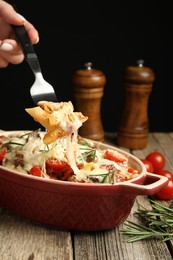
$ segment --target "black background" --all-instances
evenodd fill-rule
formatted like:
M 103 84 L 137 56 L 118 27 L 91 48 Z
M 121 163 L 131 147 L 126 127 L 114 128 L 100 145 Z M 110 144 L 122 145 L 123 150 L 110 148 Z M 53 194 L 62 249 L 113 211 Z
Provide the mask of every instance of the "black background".
M 39 58 L 44 78 L 54 86 L 59 101 L 74 101 L 73 94 L 72 77 L 76 70 L 84 67 L 84 63 L 91 61 L 94 68 L 101 70 L 105 73 L 107 79 L 101 109 L 103 123 L 105 131 L 109 131 L 116 132 L 123 108 L 123 85 L 125 68 L 130 65 L 136 65 L 136 60 L 143 59 L 146 65 L 154 71 L 156 77 L 154 83 L 148 106 L 149 122 L 150 131 L 163 131 L 165 132 L 173 130 L 172 107 L 172 89 L 173 59 L 173 32 L 172 5 L 171 0 L 165 1 L 114 1 L 108 2 L 82 1 L 78 2 L 74 1 L 65 2 L 57 1 L 38 1 L 34 0 L 24 1 L 6 1 L 15 4 L 22 15 L 33 23 L 39 32 L 40 40 L 35 49 Z M 0 101 L 1 117 L 1 121 L 0 128 L 5 130 L 28 129 L 33 129 L 37 127 L 37 123 L 25 112 L 25 108 L 34 106 L 29 90 L 34 81 L 34 77 L 26 61 L 19 65 L 11 65 L 4 69 L 0 69 L 1 103 Z

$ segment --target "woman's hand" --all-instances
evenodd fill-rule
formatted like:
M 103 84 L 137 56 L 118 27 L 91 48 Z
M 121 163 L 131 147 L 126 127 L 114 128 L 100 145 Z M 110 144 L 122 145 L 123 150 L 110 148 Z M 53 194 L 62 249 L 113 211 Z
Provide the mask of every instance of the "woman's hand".
M 10 63 L 14 64 L 18 64 L 22 62 L 24 58 L 24 55 L 20 45 L 16 38 L 15 34 L 12 29 L 11 24 L 16 25 L 24 25 L 27 31 L 32 44 L 34 44 L 38 43 L 39 39 L 38 32 L 33 25 L 22 16 L 16 12 L 12 6 L 6 2 L 2 0 L 0 0 L 0 67 L 3 68 L 7 67 Z

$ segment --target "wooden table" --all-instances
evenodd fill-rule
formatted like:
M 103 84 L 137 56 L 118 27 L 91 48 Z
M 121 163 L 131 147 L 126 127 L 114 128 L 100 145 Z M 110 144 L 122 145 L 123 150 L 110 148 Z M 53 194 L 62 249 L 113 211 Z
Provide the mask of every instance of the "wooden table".
M 173 246 L 172 242 L 165 243 L 158 239 L 155 238 L 131 243 L 127 243 L 127 237 L 120 231 L 124 228 L 124 224 L 111 230 L 100 232 L 72 232 L 64 231 L 38 224 L 0 208 L 0 260 L 56 260 L 54 259 L 64 260 L 86 260 L 84 259 L 94 260 L 155 260 L 153 259 L 168 260 L 173 259 Z M 173 172 L 173 133 L 150 133 L 147 147 L 142 150 L 137 150 L 129 151 L 128 149 L 124 149 L 132 153 L 139 158 L 143 158 L 150 152 L 156 150 L 160 151 L 166 156 L 166 164 L 165 169 L 169 170 Z M 133 213 L 137 210 L 138 202 L 146 207 L 150 206 L 147 196 L 137 196 L 136 201 L 128 218 L 128 220 L 137 221 Z M 106 133 L 105 142 L 116 146 L 116 134 Z M 162 201 L 165 205 L 169 205 L 171 201 Z

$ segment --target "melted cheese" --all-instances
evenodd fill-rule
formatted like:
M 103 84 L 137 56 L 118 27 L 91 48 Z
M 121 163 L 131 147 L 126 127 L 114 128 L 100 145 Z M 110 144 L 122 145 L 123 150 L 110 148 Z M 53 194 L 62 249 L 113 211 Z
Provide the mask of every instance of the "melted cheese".
M 78 143 L 78 130 L 88 118 L 80 112 L 75 112 L 71 102 L 63 102 L 57 103 L 45 101 L 39 101 L 37 107 L 27 108 L 26 111 L 38 122 L 45 128 L 45 133 L 41 132 L 31 132 L 30 134 L 21 136 L 10 136 L 6 138 L 9 139 L 9 149 L 3 160 L 3 166 L 5 166 L 19 171 L 28 173 L 33 166 L 38 165 L 42 168 L 44 177 L 50 178 L 46 171 L 46 161 L 51 158 L 55 158 L 59 162 L 65 162 L 72 168 L 76 181 L 87 181 L 87 177 L 95 178 L 101 182 L 105 176 L 107 176 L 112 173 L 115 179 L 114 172 L 119 171 L 129 179 L 130 173 L 128 173 L 128 160 L 125 156 L 114 151 L 114 155 L 123 159 L 124 163 L 117 163 L 104 158 L 105 150 L 94 149 L 92 142 L 88 145 L 83 145 Z M 94 152 L 96 160 L 89 154 L 86 160 L 86 154 L 90 153 Z M 81 168 L 77 166 L 82 164 Z
M 54 142 L 58 139 L 64 137 L 66 138 L 66 155 L 68 164 L 70 165 L 74 172 L 75 173 L 79 172 L 77 167 L 75 158 L 78 129 L 83 125 L 81 124 L 89 118 L 85 116 L 80 112 L 73 112 L 74 108 L 71 102 L 63 102 L 57 103 L 45 101 L 38 102 L 38 107 L 31 108 L 25 109 L 34 119 L 42 124 L 46 129 L 46 133 L 43 139 L 44 144 L 49 144 Z
M 81 144 L 77 142 L 77 132 L 73 131 L 73 135 L 68 135 L 58 139 L 54 142 L 46 146 L 43 141 L 46 133 L 34 131 L 28 133 L 24 132 L 21 134 L 16 134 L 16 136 L 7 136 L 3 143 L 8 145 L 8 150 L 3 159 L 2 165 L 11 169 L 17 170 L 19 172 L 28 173 L 32 167 L 36 165 L 41 167 L 43 172 L 42 177 L 51 178 L 46 169 L 46 161 L 50 159 L 54 159 L 58 162 L 65 162 L 70 166 L 73 171 L 73 175 L 75 175 L 75 181 L 80 182 L 86 182 L 92 179 L 97 181 L 101 183 L 106 177 L 106 182 L 110 182 L 111 178 L 116 178 L 116 171 L 119 171 L 121 175 L 127 179 L 137 176 L 138 172 L 136 171 L 134 175 L 128 172 L 128 160 L 126 160 L 122 163 L 118 163 L 114 161 L 104 158 L 105 154 L 107 150 L 102 150 L 94 148 L 94 144 L 90 141 L 85 144 Z M 121 155 L 123 159 L 125 157 L 118 152 L 116 154 L 118 157 L 118 159 Z M 94 152 L 94 157 L 91 156 L 90 152 Z M 82 166 L 78 168 L 77 165 Z

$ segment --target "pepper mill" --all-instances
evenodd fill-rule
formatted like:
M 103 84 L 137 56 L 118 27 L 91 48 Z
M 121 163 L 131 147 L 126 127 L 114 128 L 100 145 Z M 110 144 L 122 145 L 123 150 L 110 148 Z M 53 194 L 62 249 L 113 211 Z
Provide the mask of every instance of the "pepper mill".
M 104 91 L 104 87 L 106 82 L 106 78 L 103 72 L 99 70 L 91 68 L 93 63 L 89 62 L 84 65 L 84 69 L 80 69 L 76 71 L 72 79 L 72 82 L 74 86 L 75 110 L 82 112 L 86 116 L 88 116 L 88 120 L 83 124 L 79 130 L 79 134 L 83 137 L 93 140 L 97 141 L 104 142 L 104 131 L 101 116 L 101 103 Z
M 146 147 L 148 139 L 149 126 L 148 113 L 148 104 L 149 98 L 152 88 L 153 82 L 155 78 L 154 72 L 148 67 L 144 66 L 144 60 L 137 60 L 137 66 L 130 66 L 126 68 L 125 75 L 125 104 L 121 119 L 120 124 L 118 129 L 117 140 L 118 145 L 126 148 L 135 149 L 142 149 Z

